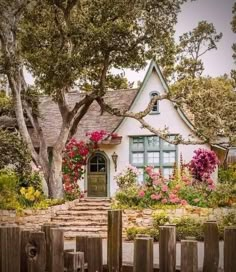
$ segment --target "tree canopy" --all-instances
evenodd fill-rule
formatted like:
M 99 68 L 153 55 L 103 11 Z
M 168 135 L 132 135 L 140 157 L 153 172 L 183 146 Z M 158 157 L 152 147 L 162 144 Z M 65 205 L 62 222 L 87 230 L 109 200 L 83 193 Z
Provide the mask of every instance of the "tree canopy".
M 186 0 L 141 1 L 131 0 L 64 0 L 60 1 L 56 0 L 31 1 L 23 0 L 1 0 L 0 5 L 0 71 L 7 76 L 12 92 L 14 106 L 18 127 L 24 141 L 30 150 L 32 158 L 36 164 L 41 166 L 49 188 L 49 192 L 52 197 L 62 197 L 61 171 L 62 161 L 62 153 L 67 142 L 75 133 L 81 120 L 91 105 L 96 100 L 102 108 L 102 100 L 106 90 L 113 86 L 122 85 L 123 81 L 112 75 L 111 68 L 121 69 L 125 68 L 138 69 L 143 68 L 147 59 L 151 59 L 159 51 L 160 59 L 167 61 L 163 56 L 168 50 L 169 45 L 173 40 L 174 29 L 181 6 Z M 40 122 L 40 118 L 35 90 L 29 90 L 24 78 L 23 64 L 29 69 L 36 79 L 38 94 L 44 93 L 51 96 L 58 105 L 62 120 L 60 132 L 52 149 L 52 159 L 49 163 L 48 154 L 48 146 Z M 67 101 L 67 92 L 77 84 L 81 91 L 86 91 L 86 96 L 71 109 Z M 39 154 L 36 150 L 28 130 L 25 116 L 30 122 L 39 143 Z M 34 99 L 28 99 L 29 93 Z

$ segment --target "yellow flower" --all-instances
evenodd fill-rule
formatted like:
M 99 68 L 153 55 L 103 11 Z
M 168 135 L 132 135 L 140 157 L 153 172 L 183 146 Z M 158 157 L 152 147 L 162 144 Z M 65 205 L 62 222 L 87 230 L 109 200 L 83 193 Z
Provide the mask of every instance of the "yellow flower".
M 40 191 L 36 190 L 34 194 L 35 198 L 39 198 L 41 194 Z
M 28 189 L 29 194 L 30 193 L 34 193 L 35 190 L 31 185 Z
M 22 195 L 25 195 L 26 191 L 25 187 L 21 187 L 20 192 Z

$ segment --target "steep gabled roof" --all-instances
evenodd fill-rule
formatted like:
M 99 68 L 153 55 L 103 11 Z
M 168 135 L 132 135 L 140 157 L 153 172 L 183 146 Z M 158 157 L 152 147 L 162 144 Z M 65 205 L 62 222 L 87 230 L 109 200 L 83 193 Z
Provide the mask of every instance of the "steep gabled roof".
M 85 139 L 86 132 L 90 132 L 96 130 L 104 130 L 108 132 L 114 131 L 119 124 L 123 117 L 117 117 L 105 112 L 101 116 L 100 107 L 97 102 L 93 102 L 88 111 L 79 124 L 77 132 L 75 136 L 76 139 Z M 62 121 L 58 106 L 51 98 L 52 97 L 44 96 L 41 99 L 40 107 L 39 107 L 41 119 L 40 120 L 43 131 L 46 139 L 49 146 L 53 146 L 57 137 L 59 134 Z M 104 98 L 105 102 L 115 108 L 123 109 L 128 110 L 133 100 L 137 93 L 138 89 L 121 89 L 123 90 L 111 91 L 107 92 Z M 71 107 L 77 102 L 81 100 L 84 96 L 84 94 L 79 92 L 69 92 L 68 95 L 68 102 Z M 36 136 L 33 133 L 33 140 L 36 147 L 38 145 Z
M 143 81 L 135 97 L 130 106 L 130 110 L 132 111 L 132 108 L 135 103 L 137 103 L 149 80 L 151 76 L 153 71 L 155 71 L 157 74 L 160 80 L 164 90 L 166 93 L 170 92 L 168 85 L 157 63 L 153 60 L 152 60 L 149 65 L 148 69 L 146 73 Z M 192 122 L 188 116 L 184 113 L 182 109 L 178 107 L 173 103 L 176 110 L 182 119 L 193 132 L 194 130 L 194 126 Z M 120 123 L 118 127 L 114 130 L 117 130 L 124 120 L 126 118 L 123 118 Z

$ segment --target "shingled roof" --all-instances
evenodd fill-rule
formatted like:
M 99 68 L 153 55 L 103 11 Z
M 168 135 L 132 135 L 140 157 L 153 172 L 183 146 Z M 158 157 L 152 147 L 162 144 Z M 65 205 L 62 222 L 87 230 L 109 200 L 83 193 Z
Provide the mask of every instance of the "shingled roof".
M 75 138 L 79 140 L 85 138 L 86 132 L 90 132 L 96 130 L 104 130 L 108 132 L 113 132 L 124 118 L 120 117 L 114 116 L 106 112 L 101 115 L 100 107 L 97 102 L 93 102 L 85 116 L 82 119 L 78 126 L 78 129 Z M 58 135 L 59 135 L 62 119 L 59 111 L 58 106 L 51 98 L 47 96 L 42 96 L 40 106 L 41 124 L 48 146 L 53 146 Z M 138 89 L 123 89 L 116 91 L 108 91 L 104 98 L 105 102 L 114 108 L 116 108 L 128 110 L 136 96 Z M 75 103 L 81 100 L 84 94 L 77 92 L 70 92 L 68 95 L 68 102 L 71 107 L 72 108 Z M 36 137 L 33 136 L 33 140 L 36 147 L 38 145 Z

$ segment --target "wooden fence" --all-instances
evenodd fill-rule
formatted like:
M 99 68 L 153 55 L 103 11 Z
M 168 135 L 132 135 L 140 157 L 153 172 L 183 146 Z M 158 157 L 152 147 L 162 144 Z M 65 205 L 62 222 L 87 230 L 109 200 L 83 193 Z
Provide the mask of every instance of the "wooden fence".
M 108 231 L 107 254 L 107 265 L 103 266 L 103 259 L 102 238 L 97 235 L 91 236 L 82 236 L 76 237 L 76 251 L 72 250 L 64 250 L 64 242 L 63 231 L 59 226 L 50 224 L 44 225 L 40 231 L 26 231 L 14 226 L 4 226 L 0 227 L 0 272 L 75 272 L 79 271 L 98 272 L 106 271 L 113 272 L 127 271 L 142 272 L 160 271 L 163 272 L 172 272 L 176 271 L 176 230 L 174 225 L 160 226 L 159 256 L 159 268 L 154 268 L 153 261 L 153 239 L 147 235 L 139 236 L 134 240 L 134 263 L 128 270 L 122 263 L 122 212 L 119 210 L 108 211 Z M 209 221 L 205 223 L 204 230 L 204 259 L 203 272 L 214 272 L 218 271 L 219 257 L 219 236 L 217 224 Z M 224 272 L 236 272 L 236 227 L 225 227 L 224 236 Z M 198 264 L 197 241 L 190 239 L 181 241 L 181 265 L 180 270 L 183 272 L 198 272 Z

